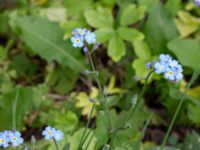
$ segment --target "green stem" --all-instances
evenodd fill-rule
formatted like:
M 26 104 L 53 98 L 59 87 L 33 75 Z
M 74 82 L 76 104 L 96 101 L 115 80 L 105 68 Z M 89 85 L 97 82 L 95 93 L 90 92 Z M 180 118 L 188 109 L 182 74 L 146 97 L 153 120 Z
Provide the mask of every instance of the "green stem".
M 58 144 L 56 140 L 55 139 L 54 137 L 53 139 L 56 149 L 57 150 L 59 150 Z
M 106 105 L 107 99 L 106 95 L 105 95 L 99 79 L 99 77 L 100 76 L 96 75 L 96 78 L 95 78 L 99 89 L 102 97 L 103 97 L 103 105 L 105 112 L 106 110 L 106 115 L 108 119 L 109 124 L 109 128 L 112 128 L 112 120 L 110 114 L 109 116 L 109 111 Z M 96 69 L 95 69 L 93 60 L 91 54 L 87 51 L 86 53 L 90 62 L 91 68 L 92 66 L 92 71 L 95 72 L 96 72 Z
M 14 102 L 13 105 L 13 109 L 12 114 L 13 112 L 12 116 L 13 128 L 15 131 L 16 129 L 16 113 L 18 100 L 19 92 L 19 88 L 17 88 L 17 89 Z
M 119 125 L 119 129 L 118 127 L 114 132 L 116 132 L 122 128 L 125 124 L 129 122 L 129 121 L 134 115 L 136 111 L 137 108 L 138 110 L 138 105 L 139 105 L 142 98 L 147 87 L 147 84 L 150 77 L 154 71 L 153 69 L 152 71 L 150 71 L 145 79 L 145 82 L 141 92 L 134 107 L 131 111 L 131 112 L 128 117 L 126 121 L 120 126 Z
M 79 150 L 83 144 L 83 141 L 88 128 L 89 128 L 90 120 L 91 122 L 92 114 L 93 112 L 95 107 L 95 103 L 93 103 L 92 108 L 90 112 L 89 116 L 86 127 L 83 133 L 80 141 L 77 149 Z
M 166 133 L 163 141 L 161 145 L 161 150 L 163 150 L 163 148 L 169 136 L 171 130 L 174 124 L 179 112 L 186 97 L 186 94 L 189 89 L 193 83 L 194 83 L 197 78 L 199 74 L 200 73 L 198 69 L 193 73 L 193 74 L 191 79 L 187 85 L 185 89 L 185 90 L 184 94 L 185 93 L 182 97 L 178 105 L 174 115 L 171 121 Z
M 114 130 L 112 134 L 111 145 L 112 147 L 112 143 L 115 136 L 117 132 L 125 126 L 134 115 L 136 111 L 137 107 L 138 109 L 138 105 L 139 105 L 142 98 L 147 87 L 147 84 L 150 77 L 154 72 L 154 70 L 150 71 L 145 79 L 145 82 L 141 92 L 136 103 L 134 107 L 131 111 L 131 112 L 125 122 L 120 125 L 119 127 Z
M 93 132 L 85 148 L 85 150 L 87 150 L 94 136 L 94 132 Z

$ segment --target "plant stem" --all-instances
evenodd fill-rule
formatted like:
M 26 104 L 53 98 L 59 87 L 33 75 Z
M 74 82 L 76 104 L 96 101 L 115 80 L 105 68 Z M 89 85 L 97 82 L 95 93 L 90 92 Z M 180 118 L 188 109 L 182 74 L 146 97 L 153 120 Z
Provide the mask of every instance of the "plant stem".
M 128 117 L 126 121 L 123 123 L 117 128 L 113 131 L 112 136 L 111 142 L 110 144 L 112 147 L 112 143 L 115 136 L 118 131 L 123 128 L 134 115 L 139 104 L 142 98 L 147 87 L 147 84 L 149 79 L 152 74 L 153 72 L 154 74 L 154 70 L 153 70 L 151 71 L 150 71 L 145 79 L 145 82 L 141 92 L 135 105 Z
M 106 95 L 105 95 L 102 87 L 100 83 L 99 77 L 100 76 L 96 75 L 96 79 L 95 77 L 99 90 L 100 90 L 100 93 L 103 98 L 103 105 L 104 109 L 106 112 L 106 113 L 108 120 L 109 124 L 109 128 L 112 128 L 112 120 L 109 114 L 109 111 L 106 105 L 107 99 Z M 92 66 L 92 71 L 95 72 L 96 72 L 96 69 L 95 69 L 93 60 L 91 54 L 87 51 L 86 53 L 90 62 L 91 68 Z
M 15 131 L 16 129 L 16 112 L 18 100 L 19 92 L 19 88 L 17 88 L 15 98 L 13 103 L 13 107 L 12 114 L 13 112 L 12 116 L 13 128 Z
M 89 127 L 90 122 L 92 117 L 92 113 L 93 113 L 95 107 L 95 103 L 93 103 L 92 108 L 90 112 L 89 116 L 86 127 L 83 133 L 80 141 L 77 149 L 79 150 L 83 144 L 83 140 L 87 131 L 87 130 Z
M 129 120 L 133 117 L 135 113 L 137 108 L 138 108 L 138 104 L 139 105 L 142 98 L 147 87 L 147 84 L 150 77 L 154 71 L 155 70 L 150 71 L 145 79 L 145 82 L 141 92 L 135 105 L 128 117 L 126 121 L 120 126 L 118 127 L 120 128 L 115 129 L 117 130 L 113 132 L 116 132 L 122 128 L 126 123 L 128 123 Z
M 94 136 L 94 132 L 93 132 L 85 148 L 85 150 L 87 150 Z
M 54 137 L 53 139 L 56 149 L 57 150 L 59 150 L 58 144 L 56 140 L 55 139 Z
M 198 69 L 193 73 L 193 74 L 191 79 L 187 85 L 185 89 L 185 90 L 184 94 L 185 93 L 182 97 L 178 105 L 174 115 L 171 121 L 166 133 L 163 141 L 161 145 L 161 150 L 163 150 L 163 148 L 169 136 L 171 130 L 174 124 L 179 112 L 186 97 L 186 94 L 189 89 L 193 83 L 194 83 L 197 78 L 199 74 L 200 73 Z

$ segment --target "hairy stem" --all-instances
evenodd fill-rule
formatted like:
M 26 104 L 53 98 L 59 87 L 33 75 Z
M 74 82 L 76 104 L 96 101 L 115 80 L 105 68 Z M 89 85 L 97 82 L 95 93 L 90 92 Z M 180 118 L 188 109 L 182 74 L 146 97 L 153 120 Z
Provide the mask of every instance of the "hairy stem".
M 53 139 L 56 149 L 57 150 L 59 150 L 58 144 L 56 140 L 55 139 L 54 137 Z

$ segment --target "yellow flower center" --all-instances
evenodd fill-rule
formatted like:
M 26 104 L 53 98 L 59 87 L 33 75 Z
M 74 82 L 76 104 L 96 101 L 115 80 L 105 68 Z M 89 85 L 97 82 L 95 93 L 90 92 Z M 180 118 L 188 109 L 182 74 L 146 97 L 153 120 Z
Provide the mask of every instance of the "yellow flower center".
M 76 43 L 79 43 L 81 41 L 78 39 L 76 39 Z
M 0 139 L 1 143 L 4 143 L 6 141 L 4 139 Z
M 51 135 L 51 132 L 49 131 L 46 133 L 49 135 Z
M 171 71 L 168 73 L 171 75 L 175 74 Z
M 18 138 L 14 137 L 13 140 L 16 141 L 17 139 Z

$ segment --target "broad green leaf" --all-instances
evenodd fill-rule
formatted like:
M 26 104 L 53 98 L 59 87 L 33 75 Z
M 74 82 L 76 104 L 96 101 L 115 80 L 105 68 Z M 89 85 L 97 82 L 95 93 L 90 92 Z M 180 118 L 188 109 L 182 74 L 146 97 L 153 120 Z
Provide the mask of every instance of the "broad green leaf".
M 177 148 L 170 147 L 166 147 L 165 145 L 164 150 L 177 150 Z M 144 150 L 160 150 L 160 147 L 155 147 L 153 148 L 147 148 Z
M 181 0 L 168 0 L 165 5 L 165 7 L 172 16 L 175 16 L 179 9 L 180 11 L 181 7 Z
M 77 19 L 78 18 L 80 20 L 79 18 L 81 18 L 82 20 L 84 11 L 90 9 L 93 5 L 94 4 L 93 0 L 64 0 L 64 4 L 67 9 L 67 16 L 71 17 L 69 18 L 73 18 Z
M 144 60 L 149 61 L 151 57 L 151 52 L 149 47 L 148 44 L 143 41 L 137 41 L 139 40 L 135 41 L 132 43 L 134 47 L 134 50 L 137 56 L 138 57 Z
M 97 41 L 101 42 L 105 42 L 112 38 L 115 33 L 115 30 L 111 28 L 99 28 L 101 29 L 97 29 L 95 32 L 95 33 L 97 37 Z
M 0 115 L 1 113 L 0 122 L 1 122 L 0 126 L 1 130 L 4 129 L 13 129 L 13 115 L 14 107 L 16 108 L 16 112 L 14 113 L 15 117 L 16 125 L 16 129 L 19 130 L 23 127 L 23 121 L 26 114 L 29 113 L 32 107 L 33 94 L 34 94 L 31 88 L 29 87 L 24 88 L 22 87 L 18 87 L 13 91 L 9 93 L 3 94 L 2 94 L 0 98 Z M 17 90 L 18 92 L 18 97 L 17 94 Z
M 76 150 L 78 146 L 81 139 L 83 133 L 85 129 L 83 128 L 80 129 L 73 134 L 74 135 L 69 138 L 70 146 L 70 150 Z M 81 149 L 85 149 L 87 145 L 88 141 L 89 143 L 90 138 L 92 138 L 90 143 L 87 149 L 88 150 L 94 150 L 94 148 L 96 144 L 97 140 L 95 136 L 93 136 L 93 130 L 92 132 L 89 128 L 88 131 L 89 133 L 90 131 L 90 133 L 86 140 Z
M 178 35 L 176 27 L 172 17 L 170 15 L 162 5 L 158 3 L 150 10 L 149 16 L 145 26 L 145 33 L 146 39 L 150 47 L 153 51 L 151 51 L 155 54 L 159 54 L 163 52 L 167 53 L 166 52 L 167 48 L 167 42 L 177 37 Z
M 159 2 L 159 0 L 137 0 L 140 6 L 145 6 L 147 9 L 147 11 L 151 10 L 151 9 L 155 4 Z
M 18 24 L 22 32 L 22 35 L 24 40 L 29 47 L 37 54 L 49 62 L 54 61 L 58 61 L 61 65 L 70 67 L 73 70 L 77 72 L 81 72 L 84 68 L 83 62 L 79 61 L 81 60 L 80 50 L 78 49 L 73 48 L 70 41 L 67 42 L 63 41 L 63 33 L 64 33 L 58 24 L 50 22 L 50 21 L 44 18 L 34 17 L 25 17 L 18 19 Z
M 104 8 L 100 6 L 96 9 L 98 10 L 87 10 L 84 14 L 84 15 L 86 19 L 87 23 L 93 27 L 98 28 L 112 28 L 114 23 L 114 21 L 111 10 L 107 8 Z
M 200 24 L 200 20 L 197 18 L 184 11 L 179 11 L 178 13 L 179 19 L 175 19 L 175 22 L 178 29 L 181 35 L 181 37 L 186 37 L 191 34 L 198 30 Z
M 200 63 L 200 58 L 199 60 L 200 52 L 200 45 L 197 41 L 190 39 L 176 39 L 168 43 L 168 47 L 170 51 L 171 51 L 177 56 L 180 61 L 181 64 L 188 67 L 195 69 Z
M 49 71 L 48 77 L 47 75 L 46 78 L 46 83 L 51 86 L 53 86 L 56 92 L 61 93 L 66 93 L 73 89 L 74 87 L 75 82 L 76 84 L 76 80 L 77 80 L 79 75 L 70 68 L 66 67 L 63 67 L 59 65 L 60 66 L 58 66 L 54 69 L 52 70 L 54 71 Z
M 132 4 L 128 4 L 130 5 L 127 5 L 127 7 L 123 9 L 120 17 L 120 23 L 123 27 L 124 26 L 130 25 L 138 21 L 144 17 L 145 11 L 145 7 L 141 6 L 141 7 L 136 8 L 136 5 Z
M 116 62 L 120 60 L 121 60 L 121 59 L 126 53 L 126 48 L 124 43 L 122 39 L 117 35 L 115 36 L 109 41 L 108 50 L 108 55 Z
M 117 31 L 122 39 L 132 42 L 138 40 L 143 40 L 144 39 L 144 35 L 142 33 L 135 29 L 124 27 L 119 27 L 117 30 Z
M 71 111 L 62 110 L 62 111 L 59 109 L 55 110 L 57 109 L 53 109 L 51 110 L 50 110 L 49 114 L 47 120 L 48 118 L 48 124 L 56 128 L 61 130 L 65 133 L 66 133 L 73 130 L 76 126 L 78 123 L 78 118 L 76 114 Z

